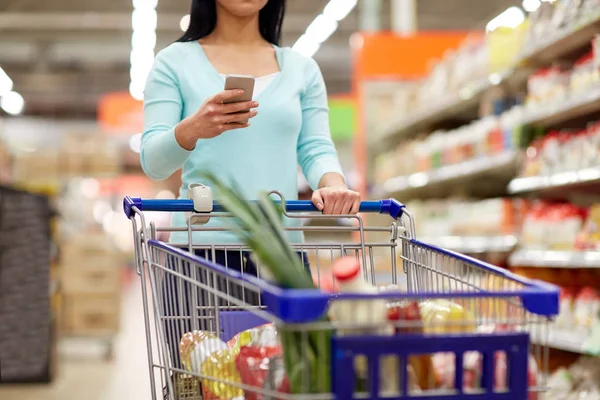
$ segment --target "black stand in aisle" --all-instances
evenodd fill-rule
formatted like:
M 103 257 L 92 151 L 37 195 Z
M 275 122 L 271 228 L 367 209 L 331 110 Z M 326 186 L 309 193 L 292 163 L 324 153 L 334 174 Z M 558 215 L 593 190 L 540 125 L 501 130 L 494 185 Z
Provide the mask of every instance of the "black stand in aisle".
M 0 186 L 0 383 L 22 383 L 49 382 L 52 377 L 53 342 L 52 317 L 50 302 L 50 220 L 52 212 L 48 197 Z

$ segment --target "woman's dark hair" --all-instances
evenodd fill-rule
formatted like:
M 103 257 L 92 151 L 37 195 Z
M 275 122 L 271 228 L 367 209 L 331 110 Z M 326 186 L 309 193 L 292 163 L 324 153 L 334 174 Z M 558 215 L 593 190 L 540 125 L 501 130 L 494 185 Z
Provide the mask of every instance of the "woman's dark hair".
M 216 0 L 192 0 L 189 26 L 187 30 L 184 34 L 178 41 L 183 42 L 197 41 L 213 32 L 215 28 L 217 20 Z M 259 14 L 259 29 L 262 36 L 265 40 L 275 45 L 279 45 L 281 36 L 281 30 L 285 9 L 285 4 L 286 0 L 269 0 Z

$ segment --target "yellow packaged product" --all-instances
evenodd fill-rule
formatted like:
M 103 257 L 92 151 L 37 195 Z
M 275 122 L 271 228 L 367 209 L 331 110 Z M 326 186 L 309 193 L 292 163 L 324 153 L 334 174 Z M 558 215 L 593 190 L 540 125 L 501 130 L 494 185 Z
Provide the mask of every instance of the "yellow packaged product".
M 236 352 L 232 349 L 223 349 L 215 352 L 205 359 L 202 365 L 201 370 L 203 376 L 214 378 L 215 379 L 202 379 L 202 384 L 205 394 L 205 398 L 216 398 L 222 400 L 226 399 L 243 398 L 244 394 L 243 390 L 230 384 L 230 383 L 241 384 L 241 378 L 235 364 Z
M 456 303 L 445 299 L 437 299 L 435 300 L 428 300 L 420 303 L 420 310 L 424 326 L 424 332 L 428 334 L 458 333 L 475 332 L 476 328 L 476 321 L 474 315 L 468 310 Z
M 180 341 L 179 346 L 180 355 L 183 366 L 190 372 L 197 372 L 199 371 L 194 371 L 192 359 L 192 355 L 197 346 L 209 339 L 217 339 L 217 336 L 213 332 L 203 331 L 191 331 L 193 332 L 188 332 L 183 335 Z

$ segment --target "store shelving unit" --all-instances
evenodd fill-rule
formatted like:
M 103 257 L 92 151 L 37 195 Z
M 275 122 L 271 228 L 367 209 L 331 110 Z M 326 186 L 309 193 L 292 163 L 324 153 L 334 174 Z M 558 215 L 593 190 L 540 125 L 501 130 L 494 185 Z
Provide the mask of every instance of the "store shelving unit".
M 595 356 L 600 355 L 593 352 L 588 349 L 587 342 L 589 336 L 589 332 L 584 330 L 575 330 L 569 331 L 553 327 L 545 334 L 538 332 L 532 332 L 531 339 L 534 344 L 546 344 L 550 347 L 559 350 L 585 355 Z
M 527 125 L 543 127 L 549 127 L 554 126 L 600 111 L 600 86 L 592 87 L 585 91 L 558 101 L 552 104 L 548 104 L 536 109 L 528 110 L 522 121 L 520 121 L 520 125 Z
M 516 87 L 524 83 L 534 67 L 546 66 L 587 45 L 600 30 L 600 16 L 589 16 L 587 20 L 581 22 L 573 28 L 555 30 L 553 34 L 546 36 L 545 40 L 530 48 L 524 47 L 513 67 L 499 73 L 491 73 L 488 78 L 476 81 L 461 88 L 457 94 L 452 94 L 440 100 L 437 104 L 431 105 L 410 115 L 402 115 L 383 127 L 382 132 L 376 136 L 386 141 L 392 137 L 399 138 L 404 138 L 413 136 L 443 121 L 478 107 L 480 102 L 486 91 L 499 84 L 510 87 Z M 568 115 L 584 115 L 593 110 L 600 110 L 600 93 L 595 97 L 576 99 L 565 107 L 570 111 L 562 113 L 562 118 Z M 532 116 L 532 122 L 543 123 L 556 123 L 554 112 L 544 118 L 540 116 Z
M 394 137 L 408 137 L 444 120 L 474 108 L 478 105 L 486 90 L 493 86 L 489 79 L 485 79 L 473 83 L 460 89 L 458 94 L 454 94 L 440 100 L 437 104 L 409 115 L 403 115 L 389 123 L 378 136 L 384 140 Z
M 600 167 L 596 168 L 588 168 L 572 171 L 561 172 L 546 176 L 542 176 L 522 177 L 513 179 L 509 184 L 508 188 L 508 192 L 512 194 L 519 194 L 548 191 L 559 189 L 575 188 L 581 186 L 600 184 Z
M 581 21 L 573 27 L 554 30 L 551 34 L 545 36 L 543 41 L 530 48 L 526 46 L 523 49 L 519 64 L 524 64 L 540 66 L 544 66 L 552 63 L 566 56 L 574 50 L 578 49 L 587 45 L 600 30 L 600 15 L 589 15 L 585 20 Z
M 512 251 L 517 244 L 518 238 L 514 235 L 500 235 L 496 236 L 455 236 L 431 237 L 419 237 L 419 240 L 444 248 L 461 253 L 470 254 L 495 253 L 507 253 Z
M 517 177 L 526 155 L 524 151 L 516 149 L 427 171 L 392 177 L 374 188 L 374 197 L 392 196 L 404 201 L 446 198 L 453 195 L 484 198 L 499 196 L 566 199 L 585 199 L 584 204 L 591 205 L 592 196 L 600 196 L 600 163 L 571 170 L 566 170 L 543 176 Z M 487 94 L 498 85 L 503 93 L 522 94 L 528 78 L 536 69 L 549 67 L 559 60 L 574 61 L 582 56 L 595 36 L 600 34 L 600 15 L 590 15 L 571 28 L 554 30 L 532 46 L 524 46 L 513 66 L 500 73 L 492 73 L 485 79 L 478 79 L 454 93 L 407 115 L 401 115 L 383 126 L 376 136 L 383 139 L 370 145 L 373 154 L 423 134 L 457 127 L 458 123 L 468 123 L 475 114 L 482 101 L 488 101 Z M 545 273 L 545 268 L 570 269 L 600 269 L 600 251 L 586 251 L 531 250 L 518 247 L 519 236 L 498 234 L 497 236 L 459 236 L 417 237 L 421 240 L 451 250 L 484 258 L 490 253 L 500 253 L 510 267 L 530 269 L 532 276 Z M 566 94 L 563 98 L 525 107 L 502 120 L 503 128 L 512 128 L 513 132 L 529 135 L 542 130 L 583 127 L 588 122 L 597 120 L 600 113 L 600 83 Z M 545 335 L 532 335 L 532 343 L 546 343 L 552 348 L 584 355 L 600 356 L 591 340 L 590 329 L 575 328 L 567 331 L 552 324 Z M 434 225 L 439 212 L 434 201 L 431 211 Z M 477 190 L 484 186 L 495 186 L 495 190 Z M 532 130 L 519 130 L 528 125 Z M 596 271 L 586 271 L 592 275 Z
M 600 252 L 592 251 L 582 252 L 570 251 L 558 251 L 536 250 L 525 250 L 521 249 L 516 251 L 510 256 L 509 261 L 510 265 L 520 266 L 554 268 L 600 268 Z
M 510 178 L 515 175 L 519 156 L 518 151 L 506 151 L 495 156 L 487 158 L 480 158 L 453 165 L 443 167 L 424 173 L 418 173 L 408 176 L 399 176 L 391 179 L 385 182 L 382 188 L 379 189 L 379 195 L 382 196 L 393 194 L 401 198 L 406 195 L 415 194 L 426 189 L 433 190 L 438 189 L 443 190 L 443 185 L 467 185 L 474 180 L 478 180 L 487 176 L 502 176 Z

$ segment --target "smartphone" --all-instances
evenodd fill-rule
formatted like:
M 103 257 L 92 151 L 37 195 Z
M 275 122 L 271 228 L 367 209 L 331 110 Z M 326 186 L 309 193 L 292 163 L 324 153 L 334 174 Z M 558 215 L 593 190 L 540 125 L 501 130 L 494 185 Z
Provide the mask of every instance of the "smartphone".
M 245 75 L 227 75 L 225 82 L 225 90 L 240 89 L 244 90 L 244 93 L 229 100 L 225 103 L 232 103 L 250 101 L 252 100 L 255 82 L 255 78 L 253 76 Z M 244 110 L 239 112 L 242 113 L 250 111 L 248 110 Z M 239 121 L 242 123 L 247 123 L 247 119 L 246 121 Z

